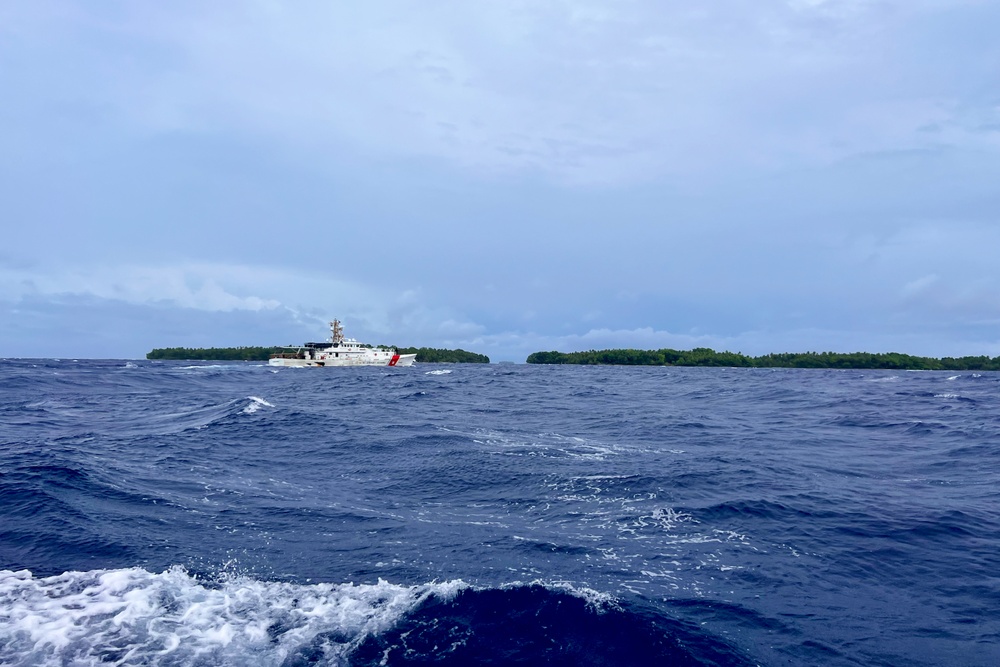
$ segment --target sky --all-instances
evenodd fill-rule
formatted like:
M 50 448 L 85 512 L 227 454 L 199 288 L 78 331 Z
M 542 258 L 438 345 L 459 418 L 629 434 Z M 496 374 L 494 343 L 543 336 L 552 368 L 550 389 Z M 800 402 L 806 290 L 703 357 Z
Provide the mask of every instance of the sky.
M 1000 1 L 996 0 L 619 0 L 385 1 L 356 4 L 323 0 L 0 1 L 0 357 L 142 358 L 152 347 L 296 344 L 328 337 L 328 321 L 337 316 L 350 336 L 375 344 L 461 348 L 517 363 L 536 350 L 711 348 L 750 354 L 811 351 L 893 351 L 929 356 L 1000 355 Z

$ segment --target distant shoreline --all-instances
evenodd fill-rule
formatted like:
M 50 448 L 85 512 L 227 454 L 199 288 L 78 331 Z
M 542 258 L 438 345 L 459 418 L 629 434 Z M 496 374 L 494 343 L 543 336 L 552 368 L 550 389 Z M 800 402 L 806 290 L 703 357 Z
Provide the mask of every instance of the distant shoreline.
M 732 352 L 717 352 L 709 348 L 696 348 L 689 351 L 666 349 L 654 350 L 612 349 L 565 353 L 556 351 L 531 353 L 525 363 L 534 364 L 612 365 L 708 367 L 859 369 L 971 371 L 1000 371 L 1000 357 L 976 356 L 933 358 L 896 353 L 873 353 L 859 352 L 851 353 L 817 352 L 771 354 L 754 357 Z

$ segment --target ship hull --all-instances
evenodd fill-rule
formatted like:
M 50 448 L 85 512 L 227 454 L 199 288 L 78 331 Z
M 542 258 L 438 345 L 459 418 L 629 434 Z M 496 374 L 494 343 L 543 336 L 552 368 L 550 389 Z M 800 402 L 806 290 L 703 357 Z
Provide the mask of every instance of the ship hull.
M 393 355 L 353 355 L 345 354 L 339 357 L 334 356 L 335 353 L 319 354 L 314 358 L 271 358 L 268 362 L 270 366 L 283 367 L 346 367 L 369 366 L 389 366 L 393 367 L 412 366 L 415 360 L 415 354 Z

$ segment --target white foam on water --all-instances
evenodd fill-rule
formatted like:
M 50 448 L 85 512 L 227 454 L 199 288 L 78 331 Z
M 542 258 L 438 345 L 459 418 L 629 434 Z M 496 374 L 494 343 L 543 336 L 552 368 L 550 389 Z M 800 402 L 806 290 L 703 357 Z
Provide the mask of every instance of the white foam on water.
M 595 481 L 618 480 L 629 479 L 635 477 L 635 475 L 627 474 L 595 474 L 593 475 L 588 475 L 578 476 L 570 478 L 571 481 Z
M 575 585 L 567 581 L 536 579 L 528 582 L 513 582 L 499 586 L 503 590 L 507 590 L 531 586 L 540 586 L 550 590 L 559 590 L 567 594 L 583 599 L 596 612 L 619 608 L 619 602 L 615 596 L 583 586 Z
M 634 445 L 627 445 L 616 443 L 607 443 L 554 433 L 524 434 L 509 434 L 487 429 L 477 429 L 471 433 L 464 433 L 474 442 L 494 449 L 491 454 L 510 456 L 521 456 L 551 458 L 568 458 L 603 461 L 609 458 L 636 453 L 647 453 L 649 449 Z M 442 430 L 455 433 L 462 433 L 462 431 L 442 428 Z
M 214 586 L 204 584 L 178 566 L 157 575 L 139 568 L 66 573 L 37 579 L 28 571 L 0 571 L 0 664 L 26 666 L 133 664 L 239 665 L 279 665 L 299 651 L 320 651 L 328 662 L 341 665 L 349 651 L 368 635 L 385 631 L 432 594 L 450 599 L 467 585 L 460 581 L 406 587 L 381 581 L 371 585 L 337 584 L 304 585 L 235 578 Z
M 951 393 L 944 393 L 940 394 L 935 394 L 934 397 L 937 398 L 945 398 L 949 399 L 958 398 L 961 396 L 959 394 Z
M 138 365 L 130 361 L 129 361 L 124 364 L 123 368 L 131 369 L 135 369 L 138 368 Z
M 261 397 L 253 396 L 246 397 L 251 401 L 242 411 L 243 414 L 253 414 L 258 411 L 262 407 L 273 407 L 275 406 Z
M 454 371 L 450 370 L 431 370 L 433 371 L 428 371 L 423 374 L 430 375 L 443 375 L 450 374 Z
M 955 375 L 947 378 L 948 381 L 953 381 L 959 378 L 961 376 L 959 375 Z

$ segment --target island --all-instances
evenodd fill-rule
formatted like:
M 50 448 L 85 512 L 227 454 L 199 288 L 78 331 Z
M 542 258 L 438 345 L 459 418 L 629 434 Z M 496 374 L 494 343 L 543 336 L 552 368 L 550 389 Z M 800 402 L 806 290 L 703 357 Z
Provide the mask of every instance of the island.
M 418 348 L 408 347 L 397 347 L 398 354 L 417 354 L 415 362 L 438 363 L 482 363 L 486 364 L 490 363 L 489 357 L 485 355 L 466 351 L 462 349 L 442 349 L 423 347 Z
M 621 365 L 787 368 L 880 369 L 905 370 L 1000 371 L 1000 357 L 974 356 L 934 358 L 895 353 L 875 353 L 857 352 L 853 353 L 815 352 L 769 354 L 757 357 L 727 351 L 718 352 L 710 348 L 696 348 L 688 351 L 665 349 L 656 350 L 612 349 L 565 353 L 556 351 L 536 352 L 529 355 L 526 362 L 532 364 Z
M 146 359 L 155 360 L 190 360 L 213 361 L 267 361 L 272 354 L 277 354 L 287 350 L 280 347 L 243 346 L 235 347 L 188 348 L 184 347 L 155 348 L 146 354 Z
M 267 361 L 272 355 L 287 351 L 287 348 L 277 347 L 244 346 L 236 347 L 188 348 L 184 347 L 156 348 L 146 354 L 146 358 L 152 360 L 189 360 L 212 361 Z M 399 354 L 416 354 L 416 363 L 491 363 L 488 356 L 459 349 L 441 349 L 424 347 L 416 348 L 396 347 Z

